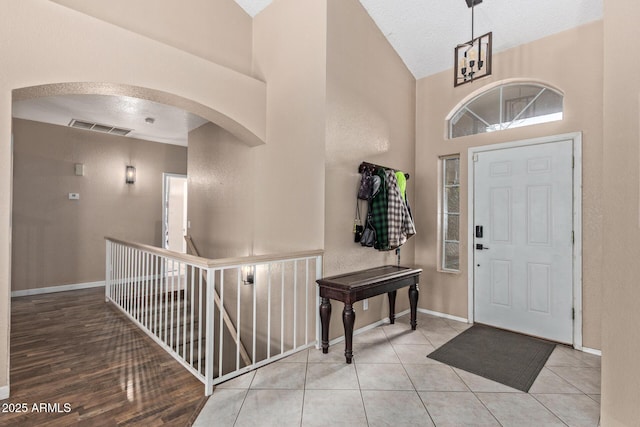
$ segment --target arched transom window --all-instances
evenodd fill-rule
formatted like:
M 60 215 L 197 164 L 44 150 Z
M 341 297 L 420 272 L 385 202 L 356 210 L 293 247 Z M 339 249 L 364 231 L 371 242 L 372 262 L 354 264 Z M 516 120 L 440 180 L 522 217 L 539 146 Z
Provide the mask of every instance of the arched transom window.
M 556 90 L 538 83 L 508 83 L 488 90 L 476 96 L 466 103 L 458 110 L 449 116 L 448 127 L 448 138 L 453 138 L 548 122 L 562 120 L 563 116 L 563 95 Z

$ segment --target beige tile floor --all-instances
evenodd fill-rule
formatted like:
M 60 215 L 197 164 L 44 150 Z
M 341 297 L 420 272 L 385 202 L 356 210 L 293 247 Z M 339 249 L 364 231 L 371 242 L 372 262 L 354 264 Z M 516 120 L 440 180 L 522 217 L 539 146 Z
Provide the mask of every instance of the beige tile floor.
M 369 426 L 598 426 L 600 410 L 600 357 L 561 346 L 557 346 L 528 394 L 430 359 L 426 355 L 466 329 L 470 325 L 419 313 L 417 331 L 410 331 L 407 315 L 399 318 L 394 325 L 381 326 L 354 337 L 354 362 L 346 365 L 343 354 L 344 342 L 332 346 L 327 355 L 316 349 L 306 350 L 220 385 L 215 389 L 193 426 L 332 426 L 336 425 Z

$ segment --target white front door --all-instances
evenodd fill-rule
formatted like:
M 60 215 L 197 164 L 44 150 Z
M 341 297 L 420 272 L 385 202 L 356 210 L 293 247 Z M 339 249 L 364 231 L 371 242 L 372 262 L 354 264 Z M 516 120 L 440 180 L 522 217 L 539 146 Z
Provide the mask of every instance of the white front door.
M 474 155 L 474 260 L 474 315 L 477 322 L 565 343 L 572 343 L 573 339 L 573 221 L 573 173 L 572 169 L 573 141 L 569 140 L 480 152 Z

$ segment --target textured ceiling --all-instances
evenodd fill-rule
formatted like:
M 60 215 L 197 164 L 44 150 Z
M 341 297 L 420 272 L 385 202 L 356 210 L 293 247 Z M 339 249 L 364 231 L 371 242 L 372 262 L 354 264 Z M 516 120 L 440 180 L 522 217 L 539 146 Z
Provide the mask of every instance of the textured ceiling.
M 453 67 L 454 46 L 471 40 L 471 11 L 464 0 L 359 0 L 414 76 L 419 79 Z M 475 22 L 474 37 L 493 31 L 493 53 L 498 52 L 602 18 L 602 0 L 485 0 L 475 7 Z M 272 0 L 234 0 L 253 17 L 269 4 Z
M 186 146 L 188 132 L 204 124 L 206 120 L 178 108 L 142 99 L 123 96 L 101 95 L 65 95 L 34 98 L 13 102 L 13 117 L 65 126 L 73 119 L 130 129 L 129 137 L 158 142 Z M 154 123 L 150 124 L 144 120 L 148 117 L 154 118 Z

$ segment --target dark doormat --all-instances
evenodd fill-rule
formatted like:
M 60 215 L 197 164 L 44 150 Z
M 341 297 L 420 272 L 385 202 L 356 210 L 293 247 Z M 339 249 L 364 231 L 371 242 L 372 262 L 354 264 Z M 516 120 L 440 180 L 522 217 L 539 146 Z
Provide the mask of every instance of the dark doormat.
M 527 392 L 537 377 L 556 345 L 547 341 L 483 325 L 475 324 L 427 356 L 427 357 L 503 384 L 522 391 Z

